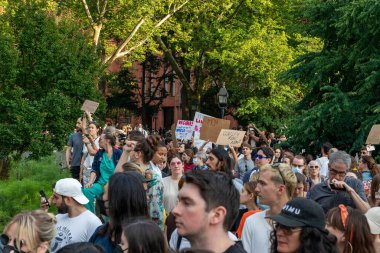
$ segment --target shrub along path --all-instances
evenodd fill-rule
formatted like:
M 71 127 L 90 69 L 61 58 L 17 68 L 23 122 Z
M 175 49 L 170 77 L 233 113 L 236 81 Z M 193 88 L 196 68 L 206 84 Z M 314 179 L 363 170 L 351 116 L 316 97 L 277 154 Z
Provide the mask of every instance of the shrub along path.
M 16 214 L 23 211 L 38 209 L 40 205 L 39 191 L 43 189 L 49 198 L 53 192 L 52 185 L 61 178 L 70 177 L 70 172 L 66 169 L 62 169 L 60 165 L 57 164 L 55 156 L 50 156 L 37 160 L 30 160 L 26 159 L 12 163 L 8 179 L 6 180 L 0 181 L 0 231 L 2 231 L 7 222 Z M 52 207 L 50 211 L 55 212 L 56 210 Z

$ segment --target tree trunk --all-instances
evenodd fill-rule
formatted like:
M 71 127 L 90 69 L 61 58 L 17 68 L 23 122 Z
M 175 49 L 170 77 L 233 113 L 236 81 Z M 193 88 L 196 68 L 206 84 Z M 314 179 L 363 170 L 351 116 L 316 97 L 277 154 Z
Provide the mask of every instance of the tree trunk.
M 2 159 L 0 159 L 0 179 L 7 179 L 9 175 L 10 161 L 11 160 L 7 157 L 6 157 Z
M 146 80 L 146 65 L 145 60 L 142 64 L 142 78 L 141 95 L 141 122 L 143 127 L 146 128 L 146 109 L 145 98 Z
M 93 36 L 94 41 L 94 45 L 97 46 L 99 41 L 100 33 L 102 28 L 102 24 L 99 24 L 93 27 L 94 31 L 94 38 Z

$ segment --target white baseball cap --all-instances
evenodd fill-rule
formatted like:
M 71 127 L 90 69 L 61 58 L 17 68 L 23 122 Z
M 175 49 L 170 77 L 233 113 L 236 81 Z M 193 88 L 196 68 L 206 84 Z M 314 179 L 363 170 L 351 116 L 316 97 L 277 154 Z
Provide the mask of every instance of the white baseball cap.
M 72 197 L 74 199 L 79 203 L 83 205 L 87 204 L 89 201 L 84 194 L 83 194 L 81 189 L 82 187 L 78 180 L 71 178 L 66 178 L 58 181 L 55 185 L 54 192 L 60 195 L 68 197 Z
M 380 234 L 380 207 L 372 207 L 374 208 L 370 208 L 365 215 L 367 219 L 368 223 L 370 227 L 371 234 L 377 235 Z

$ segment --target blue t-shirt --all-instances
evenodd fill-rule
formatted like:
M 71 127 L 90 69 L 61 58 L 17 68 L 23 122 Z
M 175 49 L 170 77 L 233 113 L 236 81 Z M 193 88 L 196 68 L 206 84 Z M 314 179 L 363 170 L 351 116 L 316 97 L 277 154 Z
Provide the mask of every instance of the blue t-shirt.
M 365 181 L 370 181 L 372 180 L 372 176 L 370 171 L 362 171 L 362 180 Z

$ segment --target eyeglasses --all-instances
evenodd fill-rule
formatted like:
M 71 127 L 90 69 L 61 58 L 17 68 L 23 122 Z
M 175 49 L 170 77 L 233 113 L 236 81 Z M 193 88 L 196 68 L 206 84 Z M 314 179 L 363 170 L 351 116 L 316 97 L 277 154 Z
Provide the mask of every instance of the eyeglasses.
M 9 236 L 8 236 L 5 234 L 1 234 L 0 237 L 0 241 L 3 246 L 4 246 L 2 250 L 3 253 L 8 253 L 12 252 L 17 253 L 26 253 L 23 251 L 18 249 L 17 246 L 16 239 L 10 240 Z M 25 242 L 24 240 L 20 240 L 20 249 L 24 244 L 25 246 Z M 8 245 L 10 241 L 14 241 L 14 246 L 10 245 Z
M 274 223 L 274 227 L 276 231 L 281 230 L 282 230 L 285 235 L 288 236 L 292 235 L 294 233 L 302 230 L 303 229 L 299 227 L 295 228 L 286 226 L 279 223 Z
M 176 162 L 171 162 L 170 165 L 172 166 L 176 165 L 180 165 L 183 163 L 180 161 Z
M 329 170 L 330 174 L 335 175 L 339 175 L 337 176 L 343 177 L 345 176 L 347 172 L 346 171 L 342 172 L 336 170 L 332 168 L 329 168 Z
M 268 158 L 268 157 L 260 155 L 256 155 L 255 154 L 254 159 L 259 159 L 259 160 L 263 159 Z

